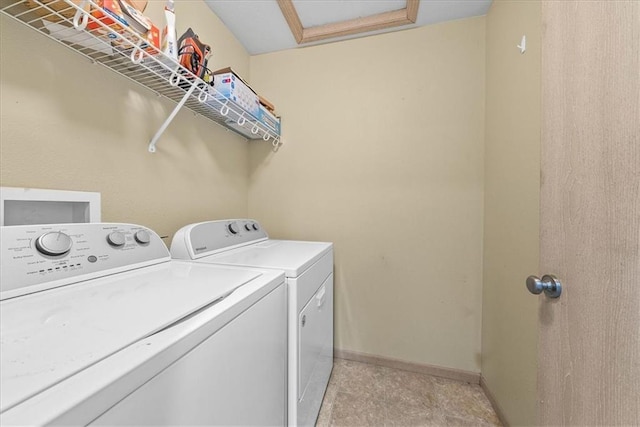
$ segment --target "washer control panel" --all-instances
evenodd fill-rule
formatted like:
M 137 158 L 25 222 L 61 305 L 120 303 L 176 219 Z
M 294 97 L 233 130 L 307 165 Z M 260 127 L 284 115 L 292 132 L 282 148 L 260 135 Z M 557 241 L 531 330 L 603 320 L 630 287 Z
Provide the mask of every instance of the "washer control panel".
M 188 225 L 179 230 L 174 237 L 171 247 L 171 253 L 174 258 L 181 259 L 193 259 L 252 243 L 268 239 L 268 236 L 257 221 L 249 219 L 232 219 L 228 220 L 211 221 Z
M 168 261 L 170 257 L 165 244 L 155 232 L 139 225 L 111 223 L 85 223 L 79 224 L 8 226 L 0 229 L 0 291 L 3 299 L 106 275 L 160 262 Z

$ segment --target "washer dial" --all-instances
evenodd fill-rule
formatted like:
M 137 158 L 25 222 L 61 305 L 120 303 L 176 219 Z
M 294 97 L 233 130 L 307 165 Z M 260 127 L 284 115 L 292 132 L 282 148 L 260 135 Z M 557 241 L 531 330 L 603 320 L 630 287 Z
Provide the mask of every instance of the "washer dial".
M 37 250 L 44 255 L 55 256 L 60 256 L 69 252 L 72 246 L 72 240 L 67 234 L 57 231 L 59 232 L 49 232 L 42 235 L 36 239 L 35 245 Z
M 114 231 L 110 233 L 109 233 L 107 237 L 107 241 L 111 246 L 118 247 L 124 246 L 125 242 L 125 234 L 119 231 Z
M 146 244 L 150 243 L 151 238 L 149 232 L 145 230 L 138 230 L 134 235 L 135 240 L 140 244 Z
M 239 232 L 239 229 L 236 223 L 230 223 L 227 227 L 229 232 L 235 235 L 236 234 Z

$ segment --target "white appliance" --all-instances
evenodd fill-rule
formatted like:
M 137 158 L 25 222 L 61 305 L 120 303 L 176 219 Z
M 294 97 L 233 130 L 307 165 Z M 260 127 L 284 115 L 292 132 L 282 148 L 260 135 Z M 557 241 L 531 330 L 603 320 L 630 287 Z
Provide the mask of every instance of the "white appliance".
M 136 225 L 99 223 L 1 227 L 0 314 L 1 318 L 0 425 L 41 425 L 50 423 L 72 425 L 283 425 L 286 421 L 286 291 L 283 274 L 275 271 L 217 266 L 171 260 L 167 248 L 156 233 Z
M 288 300 L 288 425 L 311 425 L 315 424 L 333 365 L 333 243 L 277 240 L 270 239 L 257 221 L 246 219 L 229 220 L 204 222 L 185 226 L 175 234 L 171 247 L 171 256 L 176 259 L 191 260 L 198 263 L 265 268 L 284 271 L 286 277 Z

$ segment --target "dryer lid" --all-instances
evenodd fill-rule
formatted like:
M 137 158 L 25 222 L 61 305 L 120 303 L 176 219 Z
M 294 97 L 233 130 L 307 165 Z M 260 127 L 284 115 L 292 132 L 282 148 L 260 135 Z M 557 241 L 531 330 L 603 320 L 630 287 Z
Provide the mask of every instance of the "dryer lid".
M 261 242 L 227 251 L 219 254 L 201 258 L 199 261 L 240 266 L 264 268 L 284 270 L 286 277 L 298 277 L 323 256 L 332 251 L 333 244 L 326 242 L 293 241 L 285 240 L 266 240 Z
M 174 261 L 30 295 L 3 301 L 0 305 L 1 340 L 2 344 L 0 371 L 2 389 L 0 395 L 0 413 L 8 409 L 136 342 L 169 326 L 189 315 L 224 298 L 237 288 L 259 277 L 260 272 Z

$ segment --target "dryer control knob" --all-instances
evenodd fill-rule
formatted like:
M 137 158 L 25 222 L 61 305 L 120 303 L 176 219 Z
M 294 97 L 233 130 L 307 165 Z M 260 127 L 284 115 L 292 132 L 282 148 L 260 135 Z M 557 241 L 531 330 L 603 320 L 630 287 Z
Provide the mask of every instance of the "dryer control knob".
M 245 224 L 244 228 L 245 228 L 246 231 L 253 231 L 253 229 L 251 225 L 249 224 Z
M 107 237 L 107 241 L 111 246 L 118 247 L 124 246 L 125 242 L 125 237 L 124 233 L 117 231 L 115 231 L 110 233 Z
M 253 230 L 258 231 L 259 229 L 259 225 L 257 223 L 253 223 L 252 226 Z
M 150 243 L 151 238 L 149 233 L 145 230 L 138 230 L 134 235 L 135 240 L 140 244 L 146 244 Z
M 72 246 L 72 241 L 69 235 L 62 232 L 48 232 L 37 238 L 35 244 L 36 248 L 40 253 L 51 256 L 60 256 L 69 252 Z
M 227 227 L 229 232 L 233 234 L 237 234 L 239 231 L 239 229 L 236 223 L 230 223 Z

